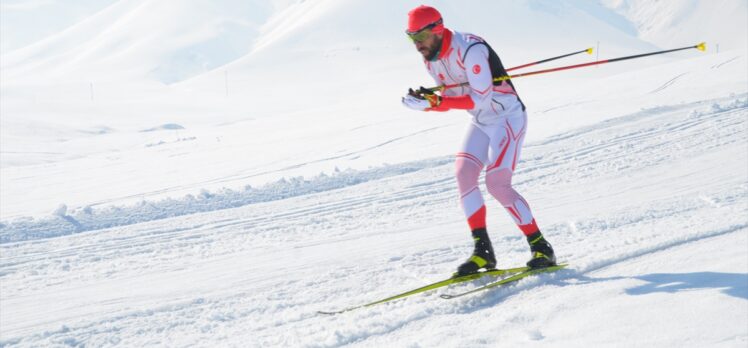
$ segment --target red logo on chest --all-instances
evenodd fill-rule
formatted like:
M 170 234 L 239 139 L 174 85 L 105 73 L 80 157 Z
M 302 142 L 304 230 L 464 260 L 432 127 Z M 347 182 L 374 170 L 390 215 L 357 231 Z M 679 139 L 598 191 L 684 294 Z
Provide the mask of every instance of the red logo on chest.
M 438 74 L 439 79 L 443 81 L 445 80 L 445 76 L 441 73 Z
M 481 69 L 480 65 L 477 64 L 473 66 L 472 71 L 475 74 L 479 74 L 481 70 Z

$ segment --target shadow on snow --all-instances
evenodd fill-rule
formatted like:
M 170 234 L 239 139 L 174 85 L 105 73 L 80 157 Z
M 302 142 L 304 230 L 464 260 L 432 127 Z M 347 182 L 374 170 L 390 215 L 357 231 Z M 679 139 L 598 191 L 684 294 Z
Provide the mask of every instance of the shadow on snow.
M 661 292 L 671 293 L 707 289 L 721 289 L 723 293 L 731 296 L 748 300 L 748 274 L 734 273 L 708 272 L 695 272 L 691 273 L 656 273 L 633 277 L 646 282 L 645 284 L 625 290 L 628 295 L 643 295 Z

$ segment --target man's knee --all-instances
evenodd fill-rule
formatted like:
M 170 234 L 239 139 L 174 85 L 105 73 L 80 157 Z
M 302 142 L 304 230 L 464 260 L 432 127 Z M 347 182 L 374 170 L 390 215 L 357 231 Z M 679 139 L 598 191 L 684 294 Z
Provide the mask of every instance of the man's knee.
M 464 185 L 471 185 L 473 186 L 477 184 L 480 173 L 482 166 L 477 163 L 473 160 L 462 157 L 458 157 L 455 162 L 455 173 L 458 183 L 461 187 Z
M 505 206 L 513 203 L 516 198 L 516 193 L 511 184 L 511 178 L 512 174 L 509 169 L 502 169 L 489 172 L 486 176 L 486 186 L 489 193 Z

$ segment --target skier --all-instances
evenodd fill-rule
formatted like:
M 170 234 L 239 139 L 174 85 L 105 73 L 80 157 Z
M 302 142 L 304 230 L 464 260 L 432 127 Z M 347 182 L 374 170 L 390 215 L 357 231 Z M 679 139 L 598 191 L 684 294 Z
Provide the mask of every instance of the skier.
M 402 98 L 402 103 L 409 108 L 420 111 L 446 111 L 452 109 L 466 109 L 471 117 L 462 146 L 456 157 L 456 175 L 461 205 L 472 233 L 475 244 L 472 256 L 457 268 L 456 276 L 471 274 L 483 269 L 492 269 L 496 267 L 496 259 L 486 228 L 486 210 L 482 194 L 478 186 L 479 173 L 486 167 L 485 181 L 488 192 L 501 203 L 527 238 L 533 256 L 526 264 L 534 269 L 556 265 L 553 248 L 540 232 L 527 202 L 510 184 L 519 157 L 526 130 L 527 116 L 524 105 L 510 80 L 494 82 L 493 78 L 508 75 L 498 56 L 485 40 L 476 35 L 451 31 L 444 26 L 442 16 L 435 8 L 422 5 L 408 12 L 407 34 L 423 57 L 427 69 L 438 85 L 470 83 L 464 86 L 445 90 L 439 95 L 422 87 L 417 91 L 410 89 L 407 95 Z

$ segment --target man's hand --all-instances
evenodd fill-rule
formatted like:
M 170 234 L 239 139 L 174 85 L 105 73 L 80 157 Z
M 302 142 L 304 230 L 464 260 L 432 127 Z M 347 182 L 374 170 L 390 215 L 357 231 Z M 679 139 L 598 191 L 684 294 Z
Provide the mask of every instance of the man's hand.
M 418 111 L 426 111 L 430 109 L 438 106 L 441 102 L 441 97 L 437 95 L 434 92 L 422 87 L 417 91 L 412 90 L 414 89 L 409 89 L 408 94 L 402 98 L 402 102 L 405 106 Z
M 432 106 L 431 105 L 428 100 L 422 97 L 419 97 L 409 94 L 402 98 L 402 102 L 405 106 L 414 110 L 421 111 L 425 111 Z

